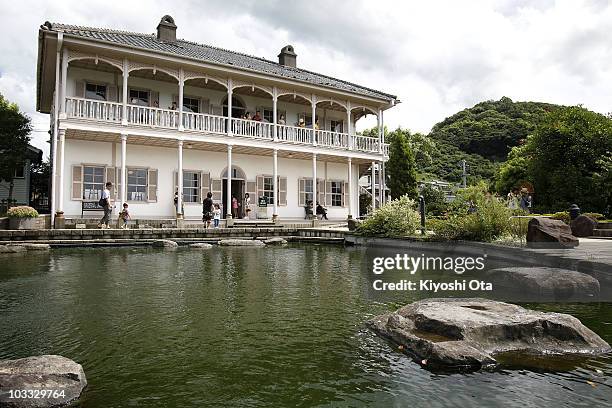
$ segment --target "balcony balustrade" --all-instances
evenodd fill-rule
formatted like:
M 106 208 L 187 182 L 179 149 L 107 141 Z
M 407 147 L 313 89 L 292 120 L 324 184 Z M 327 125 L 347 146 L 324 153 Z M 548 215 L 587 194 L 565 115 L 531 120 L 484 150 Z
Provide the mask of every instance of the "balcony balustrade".
M 381 147 L 376 138 L 336 132 L 328 130 L 317 130 L 310 128 L 281 125 L 276 125 L 276 137 L 273 123 L 231 118 L 231 134 L 235 136 L 269 140 L 284 143 L 289 143 L 305 145 L 315 145 L 321 147 L 370 153 L 381 153 Z M 66 117 L 74 119 L 80 119 L 121 124 L 123 119 L 123 107 L 121 103 L 112 102 L 74 97 L 66 97 Z M 178 130 L 181 116 L 177 110 L 173 110 L 128 104 L 126 108 L 126 118 L 129 125 Z M 223 116 L 188 112 L 182 112 L 182 127 L 187 131 L 217 134 L 228 134 L 228 118 Z M 388 156 L 388 144 L 382 143 L 382 152 Z

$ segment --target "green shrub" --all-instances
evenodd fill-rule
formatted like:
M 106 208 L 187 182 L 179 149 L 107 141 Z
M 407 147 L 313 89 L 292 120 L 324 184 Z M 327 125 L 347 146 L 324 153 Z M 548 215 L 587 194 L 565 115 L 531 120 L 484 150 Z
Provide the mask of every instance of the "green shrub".
M 372 215 L 365 220 L 357 229 L 358 233 L 370 236 L 397 237 L 404 237 L 414 234 L 420 223 L 420 218 L 419 214 L 415 209 L 415 202 L 406 195 L 392 201 L 375 210 Z
M 551 215 L 550 218 L 557 220 L 560 220 L 564 222 L 569 225 L 570 221 L 570 217 L 569 212 L 565 211 L 561 211 L 563 212 L 558 212 Z
M 7 216 L 10 218 L 35 218 L 39 216 L 38 212 L 34 208 L 27 206 L 18 206 L 12 207 L 7 211 Z
M 605 218 L 604 214 L 596 213 L 587 212 L 582 214 L 596 221 L 604 220 Z
M 503 201 L 487 192 L 484 184 L 467 188 L 459 192 L 453 203 L 453 208 L 448 218 L 433 221 L 430 225 L 437 236 L 444 239 L 453 240 L 468 240 L 489 242 L 512 232 L 510 217 L 512 213 Z

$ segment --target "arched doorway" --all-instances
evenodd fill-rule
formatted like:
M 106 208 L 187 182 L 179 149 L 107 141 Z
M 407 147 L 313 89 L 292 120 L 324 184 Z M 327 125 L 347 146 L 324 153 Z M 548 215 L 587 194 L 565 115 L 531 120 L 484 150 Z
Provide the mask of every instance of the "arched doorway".
M 231 191 L 232 197 L 236 197 L 240 205 L 236 213 L 231 209 L 233 217 L 236 218 L 242 218 L 243 214 L 242 210 L 244 205 L 243 201 L 245 192 L 246 182 L 246 174 L 242 169 L 236 166 L 232 165 L 231 174 Z M 224 206 L 227 205 L 227 189 L 228 171 L 227 167 L 221 172 L 222 186 L 222 202 Z M 224 218 L 228 211 L 223 211 Z
M 243 117 L 246 112 L 246 106 L 242 100 L 236 96 L 232 96 L 232 118 L 239 118 Z M 228 100 L 227 95 L 223 100 L 222 104 L 223 110 L 223 116 L 227 117 L 228 113 Z

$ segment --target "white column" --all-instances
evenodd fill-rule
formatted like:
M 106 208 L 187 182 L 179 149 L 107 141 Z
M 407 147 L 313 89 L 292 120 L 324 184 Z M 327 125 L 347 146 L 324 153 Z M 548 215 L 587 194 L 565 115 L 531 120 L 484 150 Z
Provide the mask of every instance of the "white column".
M 278 153 L 277 149 L 274 149 L 273 154 L 273 202 L 274 200 L 273 207 L 273 219 L 276 219 L 278 215 L 278 186 Z
M 233 135 L 232 124 L 232 108 L 233 86 L 233 82 L 231 78 L 229 78 L 228 81 L 228 100 L 227 104 L 228 110 L 228 122 L 227 127 L 228 125 L 227 132 L 228 136 L 232 136 Z
M 313 213 L 315 212 L 317 199 L 317 156 L 314 152 L 312 158 L 312 170 L 313 186 L 312 190 L 313 196 Z
M 348 144 L 349 150 L 353 150 L 353 140 L 351 126 L 351 105 L 350 101 L 347 101 L 347 109 L 346 107 L 347 115 L 347 120 L 346 131 L 348 135 Z
M 127 173 L 126 166 L 127 134 L 121 134 L 121 174 L 120 179 L 121 189 L 120 194 L 121 206 L 127 202 Z M 119 207 L 120 209 L 123 207 Z
M 232 145 L 228 145 L 227 150 L 227 186 L 226 190 L 227 192 L 226 215 L 227 220 L 232 218 L 231 212 L 232 210 L 232 193 L 231 189 L 232 173 Z
M 383 204 L 387 202 L 386 191 L 386 174 L 385 163 L 386 162 L 382 161 L 382 183 L 381 187 L 383 200 Z
M 122 125 L 127 125 L 128 123 L 127 113 L 128 93 L 128 89 L 129 67 L 128 60 L 124 58 L 123 67 L 123 72 L 122 95 Z
M 183 98 L 184 86 L 184 72 L 183 68 L 179 68 L 179 86 L 178 105 L 179 113 L 178 117 L 179 121 L 178 129 L 179 131 L 183 131 L 184 130 L 183 121 L 183 102 L 184 96 Z
M 66 113 L 66 92 L 67 80 L 68 58 L 68 49 L 64 47 L 63 52 L 62 62 L 61 75 L 61 95 L 60 93 L 61 101 L 61 111 L 63 117 Z
M 316 113 L 316 107 L 317 99 L 315 94 L 312 94 L 311 105 L 312 125 L 313 132 L 312 135 L 312 141 L 314 146 L 318 145 L 317 144 L 316 140 L 315 127 L 316 117 L 315 119 Z
M 381 144 L 382 124 L 381 112 L 380 108 L 378 111 L 377 118 L 377 127 L 378 133 L 377 131 L 378 147 L 380 153 L 382 151 Z
M 50 208 L 52 220 L 50 221 L 53 227 L 55 223 L 56 201 L 57 203 L 56 188 L 57 180 L 56 176 L 57 172 L 57 152 L 59 105 L 60 79 L 60 59 L 61 47 L 63 40 L 63 33 L 59 32 L 58 37 L 56 55 L 55 80 L 54 97 L 54 113 L 53 117 L 54 121 L 53 126 L 53 131 L 51 143 L 51 197 Z
M 58 213 L 63 212 L 64 192 L 64 174 L 65 152 L 65 129 L 60 129 L 59 132 L 59 168 L 58 184 L 59 188 L 58 195 L 58 206 L 57 211 Z
M 273 137 L 276 142 L 278 139 L 277 118 L 277 95 L 278 91 L 276 85 L 273 89 Z
M 378 183 L 379 189 L 378 194 L 379 192 L 379 204 L 382 206 L 384 199 L 383 183 L 382 172 L 382 160 L 379 164 L 378 178 L 379 182 Z
M 372 206 L 372 210 L 376 209 L 376 185 L 375 187 L 376 181 L 376 170 L 375 165 L 377 164 L 373 161 L 371 164 L 371 190 Z
M 352 210 L 353 194 L 353 188 L 352 167 L 352 159 L 350 156 L 348 159 L 348 204 L 347 202 L 348 208 L 348 218 L 351 219 L 353 214 Z
M 177 218 L 183 218 L 182 210 L 183 192 L 183 140 L 178 140 L 178 164 L 177 185 L 178 193 L 177 208 L 176 210 L 177 214 Z
M 381 109 L 379 109 L 380 124 L 379 143 L 379 151 L 382 155 L 383 153 L 384 133 L 384 111 Z

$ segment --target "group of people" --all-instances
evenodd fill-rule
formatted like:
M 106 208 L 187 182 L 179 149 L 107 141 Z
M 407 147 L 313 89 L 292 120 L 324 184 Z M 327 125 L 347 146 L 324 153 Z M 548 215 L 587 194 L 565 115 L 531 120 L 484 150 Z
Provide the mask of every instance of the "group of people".
M 98 228 L 105 229 L 110 228 L 110 220 L 112 212 L 113 206 L 111 195 L 111 190 L 113 186 L 113 182 L 107 182 L 103 191 L 102 190 L 102 195 L 98 203 L 103 209 L 104 215 L 98 224 Z M 127 203 L 123 203 L 122 208 L 119 214 L 117 222 L 117 227 L 124 229 L 128 227 L 128 222 L 131 218 L 129 211 L 129 207 Z
M 316 214 L 317 218 L 321 219 L 322 220 L 328 220 L 327 213 L 327 209 L 322 206 L 318 201 L 315 208 L 314 209 L 314 214 Z M 305 208 L 305 219 L 309 219 L 312 218 L 313 214 L 313 201 L 309 200 L 306 205 Z
M 221 205 L 217 203 L 214 203 L 212 199 L 213 195 L 209 192 L 203 201 L 202 218 L 206 228 L 210 228 L 211 220 L 214 228 L 218 228 L 221 220 Z M 245 193 L 244 200 L 244 214 L 240 212 L 242 205 L 234 195 L 232 196 L 231 209 L 232 218 L 238 218 L 244 216 L 245 218 L 249 218 L 251 209 L 250 207 L 251 201 L 249 193 Z
M 509 209 L 514 210 L 520 209 L 527 212 L 531 212 L 532 205 L 533 201 L 532 197 L 527 188 L 522 188 L 519 190 L 518 188 L 514 188 L 507 194 L 507 205 Z

